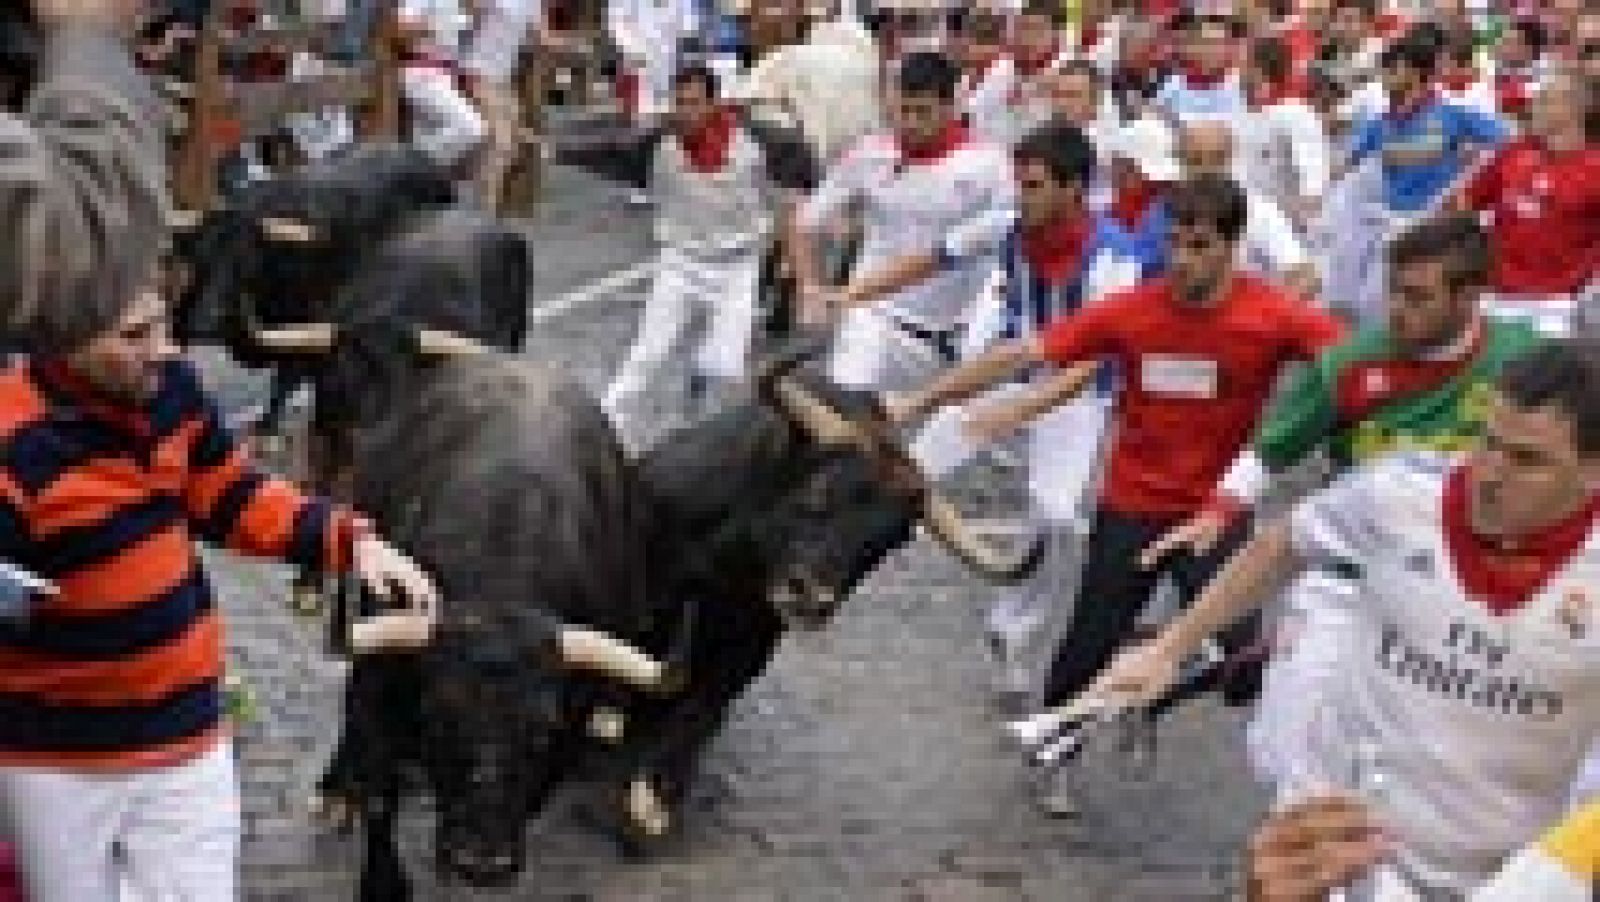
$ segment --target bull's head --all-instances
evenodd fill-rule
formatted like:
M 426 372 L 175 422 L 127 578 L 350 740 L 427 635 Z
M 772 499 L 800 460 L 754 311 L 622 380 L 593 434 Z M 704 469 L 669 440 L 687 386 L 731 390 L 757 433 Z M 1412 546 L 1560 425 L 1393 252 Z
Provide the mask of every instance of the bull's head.
M 508 885 L 519 877 L 526 861 L 525 826 L 587 742 L 615 743 L 628 726 L 620 714 L 622 696 L 629 691 L 663 692 L 675 688 L 667 667 L 647 654 L 598 630 L 556 623 L 533 613 L 514 624 L 490 624 L 469 617 L 432 620 L 421 614 L 389 613 L 354 621 L 349 635 L 357 654 L 414 654 L 423 677 L 415 688 L 420 759 L 436 804 L 435 866 L 442 877 L 481 887 Z
M 1038 563 L 1042 549 L 1038 543 L 1012 553 L 985 542 L 949 499 L 935 489 L 905 452 L 881 406 L 868 393 L 844 391 L 798 368 L 810 353 L 804 348 L 765 364 L 757 379 L 763 398 L 816 445 L 832 451 L 835 462 L 818 470 L 788 504 L 811 507 L 813 528 L 789 538 L 789 550 L 771 586 L 771 598 L 782 610 L 825 615 L 874 567 L 884 554 L 905 540 L 910 524 L 918 518 L 959 560 L 986 580 L 1011 583 L 1028 575 Z

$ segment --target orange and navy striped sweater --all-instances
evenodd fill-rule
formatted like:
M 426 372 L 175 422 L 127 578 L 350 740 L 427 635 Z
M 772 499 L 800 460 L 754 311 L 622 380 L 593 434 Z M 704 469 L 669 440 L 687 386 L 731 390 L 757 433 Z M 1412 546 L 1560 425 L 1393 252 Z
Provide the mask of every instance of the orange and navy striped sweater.
M 346 568 L 358 518 L 253 469 L 237 446 L 188 363 L 167 364 L 156 395 L 139 407 L 106 403 L 58 362 L 18 362 L 0 373 L 0 557 L 56 582 L 60 595 L 37 602 L 28 619 L 0 624 L 0 763 L 90 770 L 140 768 L 170 763 L 207 750 L 221 735 L 222 630 L 195 543 L 199 540 L 332 572 Z

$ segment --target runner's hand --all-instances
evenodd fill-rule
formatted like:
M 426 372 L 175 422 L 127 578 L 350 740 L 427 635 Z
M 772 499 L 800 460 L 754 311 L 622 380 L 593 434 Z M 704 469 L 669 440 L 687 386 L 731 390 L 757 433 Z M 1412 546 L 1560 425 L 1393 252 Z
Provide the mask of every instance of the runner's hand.
M 406 554 L 376 536 L 362 536 L 356 540 L 353 551 L 355 572 L 361 582 L 381 600 L 387 602 L 394 598 L 394 591 L 398 589 L 406 607 L 413 612 L 432 618 L 437 614 L 438 592 L 430 576 Z
M 1251 840 L 1247 854 L 1247 902 L 1322 902 L 1332 890 L 1354 882 L 1388 853 L 1388 843 L 1361 802 L 1342 795 L 1328 795 L 1307 800 L 1270 815 Z
M 979 408 L 969 413 L 962 423 L 962 431 L 967 439 L 978 446 L 992 444 L 1008 437 L 1022 425 L 1006 406 L 1001 404 L 991 404 Z
M 915 424 L 923 416 L 914 393 L 902 391 L 886 391 L 880 397 L 880 403 L 889 422 L 897 428 L 906 428 Z
M 1220 512 L 1206 511 L 1194 516 L 1163 534 L 1144 549 L 1140 555 L 1139 564 L 1142 569 L 1151 570 L 1158 566 L 1164 558 L 1177 551 L 1185 551 L 1196 556 L 1203 556 L 1210 553 L 1217 545 L 1226 531 L 1229 524 L 1226 516 Z
M 1157 700 L 1177 683 L 1180 671 L 1181 658 L 1171 653 L 1158 639 L 1131 647 L 1119 653 L 1082 694 L 1085 698 L 1102 699 L 1120 704 L 1147 705 Z
M 828 286 L 815 284 L 806 284 L 798 287 L 798 317 L 802 325 L 810 327 L 825 327 L 832 324 L 838 305 L 839 299 L 837 291 Z

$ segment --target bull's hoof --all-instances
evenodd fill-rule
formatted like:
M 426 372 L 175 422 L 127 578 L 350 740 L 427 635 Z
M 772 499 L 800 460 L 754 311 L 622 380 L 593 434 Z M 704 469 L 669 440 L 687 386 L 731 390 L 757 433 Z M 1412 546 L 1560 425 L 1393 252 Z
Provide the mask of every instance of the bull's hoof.
M 595 803 L 580 810 L 580 814 L 586 822 L 616 843 L 623 854 L 629 857 L 646 858 L 659 854 L 675 834 L 676 818 L 663 795 L 652 779 L 640 776 L 607 789 Z
M 344 834 L 350 833 L 359 821 L 361 812 L 360 804 L 354 797 L 325 792 L 311 794 L 306 803 L 308 816 L 313 823 L 325 831 Z

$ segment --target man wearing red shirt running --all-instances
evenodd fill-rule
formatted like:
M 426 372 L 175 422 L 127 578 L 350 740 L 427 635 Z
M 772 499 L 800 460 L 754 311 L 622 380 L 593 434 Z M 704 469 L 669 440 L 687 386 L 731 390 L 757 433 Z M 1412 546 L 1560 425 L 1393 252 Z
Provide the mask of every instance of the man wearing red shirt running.
M 1140 553 L 1166 529 L 1206 507 L 1231 460 L 1250 438 L 1285 365 L 1311 358 L 1342 335 L 1338 321 L 1280 289 L 1234 269 L 1247 214 L 1245 195 L 1231 179 L 1199 175 L 1171 191 L 1172 255 L 1168 276 L 1103 299 L 1049 325 L 1036 337 L 1004 344 L 953 370 L 920 392 L 888 399 L 895 419 L 911 423 L 945 404 L 960 401 L 1025 368 L 1047 364 L 1063 367 L 1095 360 L 1115 360 L 1124 381 L 1116 403 L 1118 425 L 1087 547 L 1080 594 L 1073 621 L 1051 668 L 1045 700 L 1050 704 L 1080 692 L 1131 633 L 1152 589 L 1164 574 L 1171 574 L 1185 599 L 1197 593 L 1247 533 L 1242 522 L 1210 553 L 1145 562 Z M 1038 411 L 1037 398 L 1024 397 L 1012 403 L 1020 417 Z M 1059 796 L 1044 800 L 1054 813 L 1070 813 L 1070 802 Z M 1058 399 L 1068 391 L 1063 379 L 1045 379 L 1044 384 Z M 1077 370 L 1079 387 L 1087 383 L 1094 368 Z M 1239 631 L 1231 645 L 1243 644 L 1249 631 Z
M 1497 296 L 1486 302 L 1492 315 L 1530 320 L 1544 332 L 1560 336 L 1572 330 L 1580 294 L 1594 282 L 1600 263 L 1600 98 L 1593 85 L 1569 76 L 1557 76 L 1532 101 L 1530 133 L 1505 147 L 1467 183 L 1459 199 L 1461 206 L 1492 216 L 1493 261 L 1492 286 Z

